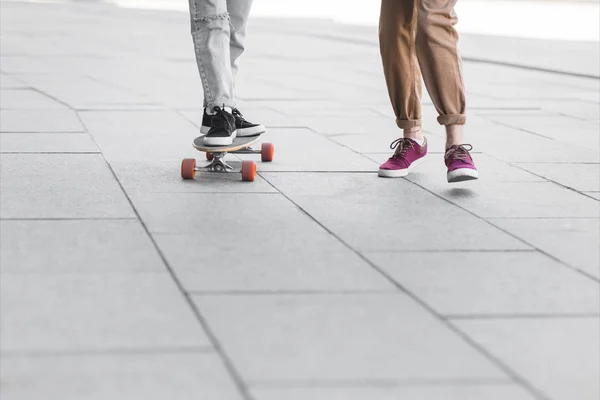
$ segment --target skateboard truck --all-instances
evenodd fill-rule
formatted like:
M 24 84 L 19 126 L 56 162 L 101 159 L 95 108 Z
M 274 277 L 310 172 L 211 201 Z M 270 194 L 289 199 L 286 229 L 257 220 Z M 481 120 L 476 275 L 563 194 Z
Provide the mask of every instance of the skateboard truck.
M 210 162 L 204 166 L 196 167 L 195 168 L 196 171 L 213 172 L 230 172 L 234 170 L 234 168 L 225 162 L 222 158 L 228 153 L 223 152 L 219 153 L 212 153 Z
M 183 179 L 188 180 L 195 179 L 197 172 L 215 172 L 220 173 L 241 172 L 243 181 L 254 181 L 256 174 L 256 162 L 249 160 L 242 161 L 241 170 L 237 170 L 233 167 L 224 161 L 224 157 L 227 153 L 238 154 L 260 154 L 262 162 L 269 162 L 273 160 L 274 152 L 274 146 L 269 143 L 263 143 L 260 150 L 254 149 L 250 146 L 259 139 L 260 135 L 253 137 L 236 139 L 232 146 L 207 147 L 195 143 L 194 146 L 198 151 L 206 152 L 206 159 L 210 162 L 198 167 L 196 159 L 188 158 L 184 159 L 181 164 L 181 175 Z

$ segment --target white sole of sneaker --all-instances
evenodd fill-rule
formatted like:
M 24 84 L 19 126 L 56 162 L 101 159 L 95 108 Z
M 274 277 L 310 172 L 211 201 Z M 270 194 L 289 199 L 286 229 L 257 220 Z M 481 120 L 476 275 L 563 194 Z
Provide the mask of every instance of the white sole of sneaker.
M 447 180 L 449 183 L 453 183 L 473 180 L 477 180 L 479 177 L 478 171 L 468 168 L 462 168 L 449 172 L 447 175 Z
M 258 126 L 247 128 L 241 129 L 237 129 L 237 136 L 239 137 L 243 137 L 254 136 L 265 133 L 266 132 L 266 128 L 265 127 L 261 125 L 256 125 Z
M 234 131 L 231 136 L 227 137 L 204 137 L 203 142 L 204 145 L 209 146 L 228 146 L 233 144 L 233 141 L 236 137 L 236 131 Z
M 390 178 L 395 178 L 404 177 L 408 175 L 412 170 L 420 165 L 424 162 L 425 158 L 426 157 L 422 157 L 411 164 L 408 168 L 401 170 L 387 170 L 379 169 L 378 174 L 379 177 Z
M 238 137 L 245 137 L 254 136 L 265 133 L 266 129 L 263 125 L 259 125 L 254 127 L 242 129 L 238 129 L 236 132 Z M 200 131 L 201 134 L 206 134 L 210 131 L 210 127 L 206 126 L 201 126 Z

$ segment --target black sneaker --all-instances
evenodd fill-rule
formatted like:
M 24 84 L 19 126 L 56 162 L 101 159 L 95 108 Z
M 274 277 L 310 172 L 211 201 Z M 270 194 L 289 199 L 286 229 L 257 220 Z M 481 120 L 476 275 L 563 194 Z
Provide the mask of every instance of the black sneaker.
M 233 109 L 233 114 L 235 121 L 237 136 L 240 137 L 255 136 L 266 132 L 266 128 L 260 124 L 255 124 L 248 121 L 244 118 L 241 112 L 237 109 Z M 201 130 L 201 134 L 207 134 L 211 128 L 212 115 L 208 114 L 205 108 L 203 115 Z
M 219 107 L 214 107 L 215 114 L 210 116 L 211 118 L 211 123 L 210 128 L 204 137 L 203 142 L 205 146 L 224 146 L 231 145 L 236 135 L 235 119 L 233 115 Z
M 200 130 L 201 134 L 205 135 L 210 131 L 212 123 L 212 119 L 213 115 L 207 113 L 207 108 L 204 108 L 202 122 Z
M 233 111 L 233 115 L 235 119 L 237 134 L 240 137 L 255 136 L 266 132 L 266 128 L 262 125 L 249 122 L 245 119 L 240 111 L 236 107 Z

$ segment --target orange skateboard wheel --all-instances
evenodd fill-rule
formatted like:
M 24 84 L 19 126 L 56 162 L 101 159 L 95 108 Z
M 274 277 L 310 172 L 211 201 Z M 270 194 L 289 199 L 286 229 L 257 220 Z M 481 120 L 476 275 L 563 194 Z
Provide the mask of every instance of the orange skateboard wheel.
M 270 143 L 263 143 L 261 147 L 261 160 L 264 162 L 269 162 L 273 161 L 274 155 L 274 145 Z
M 182 160 L 181 167 L 181 175 L 184 180 L 190 180 L 195 179 L 196 169 L 196 160 L 187 158 Z
M 207 152 L 206 154 L 206 158 L 208 161 L 212 161 L 214 158 L 214 156 L 210 153 Z
M 254 181 L 256 174 L 256 163 L 253 161 L 249 161 L 247 160 L 242 162 L 242 166 L 241 170 L 242 174 L 242 180 L 245 181 Z

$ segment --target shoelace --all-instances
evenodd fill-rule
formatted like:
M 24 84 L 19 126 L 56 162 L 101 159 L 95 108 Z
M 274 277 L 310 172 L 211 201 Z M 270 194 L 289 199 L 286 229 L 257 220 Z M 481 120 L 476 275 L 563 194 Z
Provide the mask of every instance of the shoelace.
M 220 128 L 227 129 L 228 127 L 228 123 L 227 119 L 225 115 L 226 111 L 223 108 L 216 106 L 212 109 L 215 113 L 212 118 L 211 123 L 211 127 L 214 128 Z
M 235 116 L 244 120 L 243 114 L 236 108 L 234 108 L 232 114 Z
M 393 141 L 390 145 L 390 149 L 394 150 L 395 149 L 394 155 L 391 157 L 394 158 L 403 157 L 409 149 L 413 149 L 414 145 L 412 141 L 407 138 L 400 138 Z
M 473 146 L 469 144 L 465 144 L 463 145 L 456 145 L 452 146 L 448 149 L 447 149 L 445 157 L 446 159 L 450 158 L 463 161 L 468 161 L 469 156 L 469 152 L 473 150 Z

